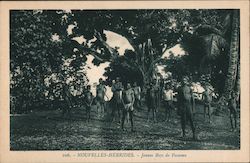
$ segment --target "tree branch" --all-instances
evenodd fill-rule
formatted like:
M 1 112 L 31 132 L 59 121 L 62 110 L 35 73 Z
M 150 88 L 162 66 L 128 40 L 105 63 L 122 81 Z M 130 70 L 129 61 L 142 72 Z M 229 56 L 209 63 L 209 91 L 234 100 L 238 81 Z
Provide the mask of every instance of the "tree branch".
M 118 55 L 115 49 L 110 46 L 105 42 L 107 41 L 104 41 L 100 33 L 100 31 L 99 33 L 96 29 L 95 32 L 94 36 L 95 34 L 95 36 L 103 45 L 108 51 L 113 59 L 114 59 L 118 57 Z
M 82 46 L 81 48 L 87 53 L 93 56 L 93 57 L 101 62 L 105 62 L 110 60 L 108 60 L 100 57 L 101 55 L 101 54 L 92 49 L 91 48 Z
M 161 56 L 168 50 L 172 48 L 178 44 L 173 44 L 169 46 L 168 46 L 165 48 L 164 48 Z

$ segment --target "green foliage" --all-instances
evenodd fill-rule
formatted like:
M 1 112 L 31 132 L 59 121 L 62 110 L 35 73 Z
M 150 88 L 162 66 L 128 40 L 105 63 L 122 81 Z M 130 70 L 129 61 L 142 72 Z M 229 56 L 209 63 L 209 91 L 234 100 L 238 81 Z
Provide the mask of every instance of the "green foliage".
M 230 14 L 231 10 L 179 10 L 175 9 L 161 10 L 156 9 L 154 10 L 73 10 L 69 12 L 50 10 L 42 10 L 11 11 L 10 33 L 11 41 L 10 45 L 11 47 L 10 68 L 11 72 L 11 95 L 16 103 L 23 108 L 37 101 L 43 102 L 47 100 L 55 99 L 56 90 L 60 91 L 61 84 L 66 83 L 72 87 L 72 90 L 78 90 L 77 94 L 81 94 L 88 81 L 85 74 L 84 67 L 88 55 L 94 56 L 93 63 L 97 66 L 102 63 L 107 62 L 111 63 L 104 74 L 108 77 L 107 82 L 108 84 L 119 75 L 124 83 L 131 82 L 137 82 L 143 86 L 149 82 L 153 76 L 156 64 L 160 62 L 163 53 L 168 49 L 181 42 L 182 48 L 189 54 L 182 57 L 178 57 L 173 55 L 167 60 L 160 63 L 166 64 L 166 70 L 172 73 L 174 80 L 179 79 L 184 75 L 190 75 L 195 79 L 199 79 L 201 75 L 209 73 L 211 76 L 211 81 L 216 88 L 220 89 L 222 84 L 220 79 L 224 80 L 227 67 L 228 66 L 226 61 L 228 50 L 228 31 L 230 31 Z M 127 50 L 123 56 L 119 55 L 117 49 L 107 44 L 107 37 L 104 32 L 106 30 L 111 31 L 121 35 L 127 39 L 133 48 L 133 50 Z M 83 37 L 84 41 L 80 43 L 76 41 L 76 37 Z M 45 80 L 50 79 L 53 74 L 56 76 L 54 81 L 50 80 L 46 84 Z M 67 32 L 69 25 L 74 26 L 71 33 Z
M 67 25 L 64 18 L 66 14 L 64 12 L 51 10 L 52 11 L 28 10 L 22 11 L 12 10 L 10 13 L 10 44 L 11 48 L 10 61 L 10 73 L 11 81 L 10 85 L 11 91 L 11 97 L 14 99 L 12 104 L 11 111 L 20 112 L 28 111 L 34 108 L 43 106 L 51 100 L 46 95 L 47 91 L 53 91 L 54 87 L 46 85 L 45 80 L 48 77 L 53 74 L 59 74 L 65 76 L 59 80 L 65 83 L 67 78 L 73 78 L 73 83 L 77 81 L 75 78 L 79 78 L 86 80 L 85 73 L 79 75 L 76 72 L 83 68 L 83 63 L 87 60 L 81 54 L 73 52 L 73 45 L 67 35 Z M 67 58 L 71 58 L 71 62 L 70 65 L 66 66 L 66 71 L 62 68 Z M 74 58 L 72 54 L 76 54 Z M 81 83 L 86 84 L 86 81 Z
M 190 71 L 196 74 L 196 78 L 200 80 L 203 75 L 210 75 L 210 82 L 220 94 L 223 92 L 226 76 L 228 65 L 229 44 L 228 39 L 226 35 L 227 31 L 230 30 L 229 23 L 224 23 L 228 18 L 228 14 L 230 14 L 232 10 L 193 10 L 191 13 L 192 18 L 191 23 L 193 31 L 184 33 L 181 44 L 183 49 L 188 52 L 190 59 L 191 69 Z

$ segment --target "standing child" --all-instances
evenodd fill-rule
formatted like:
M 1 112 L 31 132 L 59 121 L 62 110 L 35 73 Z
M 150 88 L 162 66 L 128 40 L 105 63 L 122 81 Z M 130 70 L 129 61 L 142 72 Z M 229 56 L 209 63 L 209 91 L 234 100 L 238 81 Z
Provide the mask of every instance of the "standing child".
M 99 80 L 99 83 L 96 88 L 96 96 L 97 108 L 98 116 L 104 117 L 105 111 L 105 102 L 104 98 L 106 93 L 106 89 L 102 79 L 101 77 Z
M 122 104 L 122 96 L 123 86 L 121 81 L 120 83 L 120 80 L 117 76 L 116 81 L 113 81 L 111 89 L 113 93 L 112 102 L 113 105 L 111 115 L 111 121 L 114 121 L 115 117 L 115 112 L 116 112 L 118 116 L 117 118 L 119 119 L 119 123 L 120 123 L 121 117 L 122 116 L 120 116 L 123 105 Z
M 156 118 L 157 104 L 158 97 L 157 94 L 158 96 L 157 85 L 156 87 L 155 82 L 152 82 L 147 89 L 146 100 L 148 109 L 147 116 L 147 120 L 149 123 L 149 117 L 150 111 L 152 111 L 153 121 L 156 122 L 157 122 Z
M 138 107 L 139 109 L 141 106 L 141 90 L 140 86 L 137 86 L 139 85 L 135 82 L 133 86 L 134 86 L 133 91 L 134 89 L 135 99 L 135 107 L 138 111 Z
M 231 96 L 229 100 L 228 106 L 230 114 L 230 117 L 231 129 L 232 127 L 231 131 L 236 131 L 237 123 L 236 119 L 237 115 L 237 111 L 236 109 L 237 105 L 236 100 L 236 95 L 234 91 L 233 93 L 232 91 Z
M 88 85 L 87 88 L 87 90 L 85 94 L 85 99 L 84 100 L 86 107 L 86 112 L 87 122 L 89 122 L 91 117 L 91 108 L 93 101 L 93 96 L 90 90 L 90 85 Z
M 121 126 L 122 130 L 124 130 L 124 126 L 125 118 L 126 118 L 128 114 L 129 116 L 129 117 L 131 125 L 131 130 L 133 133 L 134 129 L 133 116 L 133 112 L 134 108 L 133 107 L 135 99 L 134 92 L 132 88 L 131 87 L 130 83 L 128 83 L 126 88 L 123 92 L 122 95 L 122 99 L 124 106 L 122 113 L 122 121 Z
M 71 99 L 71 95 L 69 87 L 65 82 L 63 85 L 63 91 L 62 93 L 66 106 L 65 105 L 63 111 L 63 115 L 64 117 L 67 113 L 70 117 L 71 113 L 71 110 L 73 106 L 72 103 Z
M 167 86 L 166 84 L 165 89 L 163 92 L 163 97 L 165 109 L 165 121 L 170 121 L 170 118 L 173 107 L 173 91 L 168 84 Z
M 212 93 L 211 89 L 210 89 L 208 84 L 205 85 L 205 90 L 202 97 L 204 105 L 204 118 L 206 121 L 206 115 L 208 115 L 209 121 L 210 124 L 211 122 L 211 107 L 212 97 Z
M 186 133 L 185 131 L 187 122 L 189 121 L 190 122 L 191 130 L 192 128 L 193 138 L 195 140 L 197 140 L 195 129 L 195 127 L 193 119 L 193 112 L 192 105 L 191 101 L 192 91 L 189 85 L 188 84 L 188 80 L 189 80 L 187 76 L 184 76 L 182 80 L 182 85 L 179 87 L 178 92 L 178 99 L 177 97 L 178 103 L 179 111 L 181 119 L 182 135 L 184 139 L 186 137 Z

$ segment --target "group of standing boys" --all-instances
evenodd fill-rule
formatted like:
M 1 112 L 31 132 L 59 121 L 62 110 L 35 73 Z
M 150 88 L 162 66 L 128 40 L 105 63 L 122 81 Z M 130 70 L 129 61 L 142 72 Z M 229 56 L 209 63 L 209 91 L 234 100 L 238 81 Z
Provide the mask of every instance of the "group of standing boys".
M 131 83 L 127 83 L 125 89 L 118 77 L 112 83 L 111 91 L 113 92 L 113 96 L 111 100 L 112 107 L 111 118 L 111 122 L 115 121 L 116 116 L 117 117 L 123 131 L 125 119 L 128 117 L 131 124 L 131 130 L 134 131 L 134 124 L 133 117 L 135 108 L 139 108 L 142 106 L 141 101 L 141 96 L 142 92 L 140 87 L 135 82 L 132 88 Z M 148 109 L 147 114 L 147 122 L 150 118 L 150 112 L 152 112 L 152 116 L 153 122 L 157 121 L 156 113 L 159 106 L 162 97 L 165 110 L 165 121 L 169 121 L 171 117 L 172 111 L 174 108 L 173 102 L 174 100 L 174 94 L 173 90 L 170 85 L 166 84 L 162 93 L 160 90 L 160 87 L 155 78 L 146 88 L 145 101 Z M 182 132 L 183 137 L 187 136 L 186 135 L 186 125 L 188 121 L 190 125 L 193 135 L 193 139 L 197 139 L 195 126 L 194 122 L 195 104 L 194 95 L 190 86 L 188 77 L 184 76 L 182 80 L 181 86 L 177 88 L 177 102 L 178 114 L 180 115 Z M 100 78 L 99 83 L 96 88 L 96 96 L 95 100 L 97 107 L 98 112 L 100 113 L 102 117 L 104 116 L 105 102 L 104 98 L 106 93 L 106 89 L 101 78 Z M 202 100 L 204 105 L 204 117 L 206 121 L 206 115 L 208 115 L 209 124 L 211 121 L 211 112 L 212 92 L 208 85 L 206 85 L 202 96 Z M 230 112 L 230 120 L 232 128 L 235 130 L 236 126 L 236 105 L 235 96 L 232 92 L 232 95 L 229 101 L 228 105 Z M 90 86 L 88 86 L 85 95 L 85 99 L 87 118 L 88 122 L 90 119 L 90 111 L 94 98 L 90 90 Z
M 119 123 L 121 119 L 121 127 L 123 131 L 124 129 L 124 124 L 126 117 L 130 117 L 129 118 L 131 125 L 131 131 L 134 131 L 134 127 L 133 116 L 134 108 L 140 107 L 141 103 L 140 104 L 141 100 L 140 97 L 141 91 L 140 87 L 135 83 L 133 89 L 130 83 L 127 83 L 125 89 L 119 79 L 117 77 L 115 81 L 113 81 L 111 91 L 112 89 L 113 94 L 112 103 L 112 110 L 111 117 L 112 121 L 114 121 L 116 116 L 115 115 L 117 112 L 117 116 Z M 122 113 L 122 118 L 121 116 Z

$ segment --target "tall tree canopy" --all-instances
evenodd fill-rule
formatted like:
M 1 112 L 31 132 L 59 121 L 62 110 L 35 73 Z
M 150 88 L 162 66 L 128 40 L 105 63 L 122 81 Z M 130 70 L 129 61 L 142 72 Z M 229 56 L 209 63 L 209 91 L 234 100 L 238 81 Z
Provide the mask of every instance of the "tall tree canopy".
M 10 44 L 11 50 L 10 61 L 11 95 L 16 102 L 15 105 L 21 108 L 27 109 L 31 104 L 43 105 L 43 104 L 49 97 L 47 91 L 53 100 L 54 89 L 53 80 L 49 80 L 47 85 L 45 81 L 53 74 L 58 76 L 55 83 L 65 83 L 68 78 L 70 78 L 74 81 L 73 84 L 76 88 L 76 81 L 79 81 L 79 76 L 86 81 L 84 72 L 76 72 L 82 70 L 85 60 L 78 56 L 74 57 L 73 53 L 68 54 L 67 47 L 71 44 L 68 44 L 70 39 L 67 36 L 67 25 L 65 22 L 64 17 L 68 15 L 62 11 L 50 11 L 34 10 L 16 11 L 14 10 L 10 12 Z M 64 69 L 67 59 L 71 62 Z M 81 81 L 83 85 L 87 83 Z
M 97 66 L 105 62 L 110 62 L 110 66 L 106 70 L 104 75 L 108 76 L 107 81 L 109 84 L 115 77 L 120 76 L 123 82 L 138 82 L 143 86 L 150 82 L 155 72 L 155 66 L 158 64 L 166 65 L 166 71 L 171 71 L 174 78 L 179 79 L 183 74 L 196 75 L 197 80 L 203 74 L 209 74 L 211 82 L 221 93 L 226 92 L 232 88 L 239 88 L 235 83 L 239 84 L 239 15 L 236 10 L 201 10 L 155 9 L 146 10 L 71 10 L 70 12 L 51 10 L 41 10 L 11 11 L 11 26 L 10 30 L 11 42 L 10 41 L 11 51 L 10 65 L 11 73 L 11 94 L 19 98 L 26 98 L 29 100 L 18 100 L 21 101 L 34 101 L 38 99 L 50 99 L 50 92 L 55 85 L 68 84 L 77 89 L 81 93 L 88 81 L 85 74 L 85 67 L 88 55 L 92 55 L 94 58 L 92 62 Z M 132 47 L 132 50 L 125 50 L 125 54 L 119 54 L 117 48 L 112 46 L 107 43 L 107 37 L 104 31 L 112 31 L 126 38 Z M 167 60 L 162 59 L 162 55 L 169 49 L 180 43 L 182 48 L 189 54 L 180 58 L 173 55 Z M 225 88 L 220 88 L 226 84 Z M 137 79 L 133 78 L 137 75 Z M 22 95 L 30 95 L 25 97 Z

